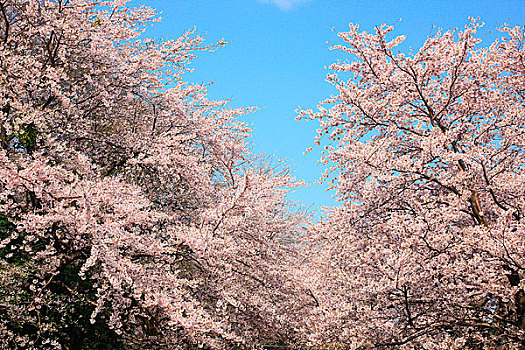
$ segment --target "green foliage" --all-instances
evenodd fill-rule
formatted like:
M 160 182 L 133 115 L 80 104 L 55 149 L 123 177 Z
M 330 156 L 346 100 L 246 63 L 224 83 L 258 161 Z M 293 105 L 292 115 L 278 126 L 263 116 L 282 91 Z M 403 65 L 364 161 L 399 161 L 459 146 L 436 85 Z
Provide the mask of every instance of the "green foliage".
M 14 334 L 45 349 L 40 342 L 46 338 L 54 339 L 71 350 L 78 349 L 115 350 L 124 349 L 123 343 L 116 333 L 108 327 L 105 321 L 97 318 L 93 324 L 89 321 L 94 308 L 93 301 L 96 297 L 96 290 L 93 286 L 92 281 L 80 278 L 79 272 L 85 258 L 71 260 L 65 259 L 57 274 L 53 276 L 40 276 L 36 273 L 35 262 L 27 252 L 19 249 L 13 251 L 12 246 L 19 246 L 27 236 L 23 233 L 19 233 L 17 238 L 13 240 L 3 248 L 0 248 L 0 318 L 5 326 Z M 0 240 L 5 239 L 13 233 L 16 227 L 10 219 L 4 214 L 0 212 Z M 34 240 L 30 245 L 33 252 L 45 250 L 48 240 Z M 47 284 L 45 290 L 32 287 L 33 282 L 38 280 Z M 32 304 L 35 298 L 40 298 L 44 301 L 39 309 L 35 309 Z M 54 224 L 50 232 L 58 228 Z
M 20 131 L 17 137 L 19 144 L 22 147 L 26 150 L 28 154 L 32 154 L 36 149 L 37 138 L 39 133 L 35 126 L 33 122 L 28 124 L 24 124 L 20 127 Z
M 13 265 L 20 266 L 24 265 L 29 258 L 28 252 L 18 249 L 12 249 L 12 247 L 17 246 L 23 241 L 24 237 L 24 233 L 19 233 L 18 237 L 10 241 L 4 248 L 0 248 L 0 259 L 4 259 L 8 263 Z M 16 227 L 14 223 L 4 213 L 0 213 L 0 240 L 3 240 L 9 237 L 14 231 Z
M 12 230 L 14 226 L 8 219 L 6 215 L 4 213 L 0 213 L 0 239 L 2 239 L 6 238 L 9 234 L 10 230 Z

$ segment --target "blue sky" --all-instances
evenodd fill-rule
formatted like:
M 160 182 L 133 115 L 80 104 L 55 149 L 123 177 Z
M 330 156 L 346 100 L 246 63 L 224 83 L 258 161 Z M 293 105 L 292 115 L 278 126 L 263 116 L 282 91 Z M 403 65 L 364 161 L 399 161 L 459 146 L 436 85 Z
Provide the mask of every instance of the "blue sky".
M 494 39 L 494 29 L 504 23 L 525 25 L 525 0 L 500 1 L 390 0 L 201 0 L 134 0 L 132 5 L 143 3 L 161 11 L 162 22 L 149 29 L 146 35 L 162 38 L 176 38 L 186 30 L 195 27 L 197 34 L 204 36 L 209 44 L 223 38 L 230 43 L 215 53 L 202 53 L 193 64 L 195 71 L 187 78 L 193 82 L 214 82 L 209 91 L 210 97 L 215 99 L 232 98 L 232 106 L 259 106 L 264 108 L 247 118 L 253 129 L 256 150 L 282 158 L 294 169 L 297 177 L 311 183 L 320 177 L 324 168 L 316 165 L 319 155 L 316 150 L 303 156 L 304 149 L 313 145 L 317 122 L 294 121 L 296 107 L 315 108 L 319 101 L 334 93 L 332 86 L 324 81 L 328 71 L 324 68 L 339 59 L 347 59 L 342 53 L 328 50 L 330 43 L 339 43 L 335 33 L 347 30 L 349 22 L 360 24 L 362 30 L 372 31 L 375 26 L 383 23 L 395 25 L 395 34 L 408 36 L 404 46 L 417 48 L 424 42 L 434 25 L 445 29 L 462 28 L 470 17 L 479 17 L 486 24 L 480 33 L 486 45 Z M 313 209 L 333 205 L 332 194 L 326 191 L 324 185 L 312 186 L 296 191 L 292 198 Z

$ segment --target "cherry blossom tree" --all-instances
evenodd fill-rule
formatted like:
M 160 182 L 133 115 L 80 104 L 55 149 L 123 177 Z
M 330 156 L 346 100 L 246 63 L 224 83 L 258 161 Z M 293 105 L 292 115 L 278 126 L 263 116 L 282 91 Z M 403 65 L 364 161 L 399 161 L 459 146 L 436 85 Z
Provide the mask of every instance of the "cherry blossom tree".
M 337 94 L 323 101 L 317 111 L 301 110 L 299 116 L 320 120 L 316 144 L 324 143 L 325 178 L 334 190 L 340 206 L 329 209 L 322 221 L 310 231 L 311 255 L 305 276 L 319 304 L 307 324 L 311 330 L 311 341 L 323 344 L 340 344 L 353 348 L 460 349 L 516 349 L 525 346 L 525 234 L 523 217 L 525 212 L 525 63 L 524 42 L 525 28 L 504 26 L 500 30 L 502 38 L 482 47 L 476 34 L 481 24 L 473 20 L 461 31 L 438 31 L 416 52 L 404 53 L 394 51 L 404 40 L 403 36 L 387 39 L 394 28 L 384 25 L 376 28 L 374 33 L 359 32 L 359 26 L 351 24 L 348 32 L 338 33 L 344 44 L 332 48 L 351 55 L 351 60 L 333 64 L 327 79 L 337 89 Z
M 252 153 L 249 128 L 239 119 L 254 108 L 230 108 L 227 101 L 212 101 L 206 98 L 206 86 L 186 83 L 183 78 L 189 63 L 198 51 L 213 51 L 225 43 L 204 46 L 202 38 L 189 31 L 176 40 L 158 41 L 142 37 L 145 27 L 158 20 L 152 8 L 128 8 L 125 1 L 73 0 L 0 0 L 0 342 L 2 348 L 116 349 L 121 348 L 190 348 L 259 347 L 261 342 L 292 341 L 302 338 L 297 331 L 302 310 L 315 303 L 310 293 L 300 287 L 290 267 L 298 255 L 293 245 L 306 216 L 290 209 L 285 197 L 289 189 L 299 185 L 284 164 Z

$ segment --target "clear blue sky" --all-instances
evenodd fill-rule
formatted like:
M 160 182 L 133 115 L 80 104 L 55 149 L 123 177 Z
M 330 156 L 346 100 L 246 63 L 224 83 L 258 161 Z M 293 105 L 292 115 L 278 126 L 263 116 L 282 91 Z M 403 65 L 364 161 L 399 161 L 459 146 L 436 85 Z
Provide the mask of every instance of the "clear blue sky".
M 195 26 L 197 34 L 204 36 L 209 44 L 224 38 L 230 44 L 216 52 L 200 54 L 192 66 L 197 70 L 187 78 L 194 82 L 214 82 L 209 91 L 213 99 L 233 98 L 232 106 L 257 106 L 265 107 L 248 118 L 254 131 L 255 150 L 286 159 L 294 169 L 297 177 L 311 183 L 320 177 L 322 167 L 316 165 L 320 153 L 314 151 L 303 157 L 304 150 L 313 145 L 317 122 L 294 121 L 298 105 L 314 109 L 318 102 L 335 91 L 324 79 L 328 71 L 324 68 L 338 59 L 347 59 L 342 53 L 328 50 L 330 43 L 339 43 L 335 33 L 347 30 L 349 22 L 360 24 L 362 30 L 372 31 L 375 25 L 384 23 L 395 25 L 395 34 L 408 36 L 405 47 L 418 48 L 425 40 L 433 25 L 446 29 L 461 28 L 467 23 L 468 17 L 479 17 L 486 24 L 482 31 L 484 43 L 494 40 L 490 31 L 506 22 L 517 25 L 525 25 L 525 0 L 500 1 L 388 0 L 367 1 L 363 0 L 133 0 L 132 5 L 143 3 L 161 11 L 163 20 L 148 31 L 146 35 L 162 38 L 176 38 L 186 30 Z M 297 191 L 292 197 L 313 209 L 334 203 L 322 184 Z

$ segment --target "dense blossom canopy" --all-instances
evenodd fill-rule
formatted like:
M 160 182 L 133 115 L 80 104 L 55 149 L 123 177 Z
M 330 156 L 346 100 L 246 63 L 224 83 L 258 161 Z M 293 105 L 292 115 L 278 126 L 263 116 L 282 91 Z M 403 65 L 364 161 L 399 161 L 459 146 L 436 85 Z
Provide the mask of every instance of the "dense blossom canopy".
M 326 174 L 342 206 L 332 209 L 312 231 L 311 257 L 307 276 L 320 304 L 310 322 L 313 340 L 323 344 L 346 344 L 352 347 L 391 346 L 412 349 L 519 348 L 525 344 L 525 103 L 524 27 L 502 27 L 503 38 L 483 48 L 475 35 L 480 25 L 472 20 L 463 31 L 438 31 L 416 52 L 405 54 L 393 51 L 405 38 L 386 39 L 393 28 L 384 25 L 375 29 L 375 33 L 360 32 L 357 25 L 350 25 L 350 31 L 338 34 L 345 44 L 333 48 L 353 56 L 352 61 L 333 64 L 327 80 L 337 88 L 337 94 L 321 103 L 318 111 L 301 110 L 301 116 L 319 120 L 317 143 L 326 138 L 323 162 L 329 167 Z
M 0 2 L 0 347 L 8 349 L 118 349 L 260 348 L 268 344 L 360 349 L 375 348 L 428 349 L 518 349 L 525 347 L 525 147 L 525 27 L 500 27 L 502 38 L 485 47 L 475 35 L 481 25 L 473 20 L 461 31 L 438 31 L 415 53 L 394 52 L 405 38 L 386 39 L 394 28 L 383 25 L 370 34 L 351 24 L 348 32 L 338 34 L 344 43 L 333 48 L 353 56 L 351 61 L 334 63 L 328 80 L 338 91 L 314 110 L 300 110 L 300 116 L 320 121 L 316 145 L 324 144 L 325 180 L 329 181 L 340 205 L 326 210 L 315 224 L 305 213 L 292 210 L 285 197 L 290 189 L 301 185 L 283 163 L 252 152 L 250 131 L 242 117 L 257 108 L 231 108 L 226 101 L 209 101 L 205 85 L 186 83 L 184 76 L 197 51 L 213 51 L 225 43 L 207 46 L 191 30 L 175 40 L 160 41 L 144 38 L 144 29 L 158 19 L 150 7 L 128 8 L 126 0 L 4 0 Z
M 222 45 L 202 46 L 202 39 L 189 31 L 178 39 L 159 42 L 140 36 L 148 24 L 157 20 L 154 11 L 146 7 L 126 8 L 127 1 L 69 0 L 9 0 L 0 2 L 0 347 L 5 348 L 58 348 L 67 349 L 185 347 L 259 346 L 262 342 L 296 338 L 294 312 L 313 303 L 311 296 L 301 291 L 287 262 L 294 259 L 293 241 L 304 218 L 290 211 L 284 198 L 289 188 L 298 185 L 284 165 L 252 153 L 250 146 L 250 130 L 238 118 L 254 109 L 230 109 L 225 101 L 211 101 L 206 98 L 206 86 L 185 83 L 182 78 L 197 50 L 213 50 Z

